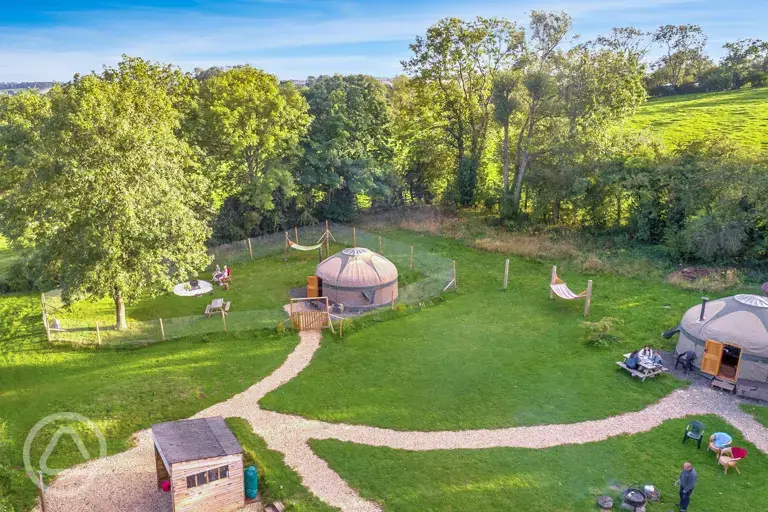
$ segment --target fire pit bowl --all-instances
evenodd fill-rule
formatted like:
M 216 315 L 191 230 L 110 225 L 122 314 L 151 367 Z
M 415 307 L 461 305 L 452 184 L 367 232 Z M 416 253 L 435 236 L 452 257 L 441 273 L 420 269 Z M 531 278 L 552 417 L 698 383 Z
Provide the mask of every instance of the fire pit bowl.
M 647 499 L 643 490 L 635 488 L 628 488 L 623 492 L 624 500 L 622 506 L 622 508 L 636 512 L 645 512 L 645 506 Z

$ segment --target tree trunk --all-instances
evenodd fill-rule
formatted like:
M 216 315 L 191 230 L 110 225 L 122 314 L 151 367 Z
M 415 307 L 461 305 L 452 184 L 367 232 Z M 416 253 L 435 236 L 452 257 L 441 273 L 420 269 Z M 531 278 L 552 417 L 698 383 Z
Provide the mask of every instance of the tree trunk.
M 529 158 L 527 150 L 524 150 L 520 160 L 520 166 L 515 177 L 515 185 L 513 195 L 513 209 L 515 212 L 519 212 L 519 208 L 522 188 L 522 184 L 524 180 Z
M 617 205 L 616 214 L 616 226 L 618 229 L 621 225 L 621 215 L 622 195 L 623 195 L 620 191 L 617 197 L 617 202 L 616 207 Z
M 505 199 L 509 192 L 509 121 L 507 120 L 504 124 L 503 152 L 503 194 Z
M 113 297 L 115 305 L 116 321 L 116 329 L 121 330 L 127 328 L 127 325 L 125 315 L 125 305 L 124 300 L 121 293 L 118 289 L 115 289 Z
M 536 122 L 535 117 L 536 111 L 535 104 L 532 104 L 526 122 L 521 131 L 518 137 L 517 146 L 517 157 L 519 162 L 519 166 L 515 174 L 515 184 L 513 198 L 513 210 L 519 213 L 520 197 L 523 183 L 530 158 L 529 150 Z

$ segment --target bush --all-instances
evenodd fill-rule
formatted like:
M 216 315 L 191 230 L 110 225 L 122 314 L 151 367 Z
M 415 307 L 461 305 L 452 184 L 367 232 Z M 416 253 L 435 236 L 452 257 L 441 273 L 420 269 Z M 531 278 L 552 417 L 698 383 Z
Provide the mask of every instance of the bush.
M 605 317 L 596 322 L 585 321 L 581 323 L 585 330 L 585 338 L 587 346 L 600 349 L 608 347 L 616 343 L 622 342 L 614 333 L 614 328 L 622 322 L 614 317 Z
M 476 164 L 471 158 L 465 158 L 460 162 L 458 178 L 458 187 L 459 203 L 463 206 L 470 206 L 474 204 L 477 181 L 477 173 Z

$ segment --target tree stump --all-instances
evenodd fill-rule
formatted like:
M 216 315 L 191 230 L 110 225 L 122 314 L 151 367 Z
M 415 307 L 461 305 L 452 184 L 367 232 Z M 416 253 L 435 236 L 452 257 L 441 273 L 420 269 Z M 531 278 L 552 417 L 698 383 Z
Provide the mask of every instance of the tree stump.
M 613 499 L 609 496 L 605 495 L 598 497 L 597 503 L 601 510 L 611 510 L 613 507 Z

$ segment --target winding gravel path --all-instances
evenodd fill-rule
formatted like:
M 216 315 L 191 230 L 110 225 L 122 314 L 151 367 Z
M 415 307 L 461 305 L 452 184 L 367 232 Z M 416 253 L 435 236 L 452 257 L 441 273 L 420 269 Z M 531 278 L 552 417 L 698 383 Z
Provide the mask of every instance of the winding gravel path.
M 286 463 L 300 475 L 305 486 L 323 501 L 344 511 L 364 512 L 381 510 L 377 504 L 363 499 L 335 472 L 308 447 L 309 439 L 334 439 L 369 445 L 419 451 L 443 449 L 478 449 L 494 447 L 543 448 L 566 444 L 579 444 L 604 440 L 617 435 L 645 432 L 670 419 L 693 415 L 714 414 L 723 417 L 764 453 L 768 453 L 768 430 L 739 408 L 737 400 L 732 396 L 701 388 L 677 391 L 641 411 L 581 423 L 457 431 L 401 431 L 365 426 L 329 423 L 260 409 L 258 401 L 268 393 L 294 378 L 309 364 L 321 341 L 321 332 L 300 332 L 300 342 L 284 363 L 269 376 L 232 398 L 201 411 L 195 417 L 218 415 L 225 417 L 242 417 L 250 422 L 255 432 L 264 438 L 269 447 L 284 454 Z M 49 488 L 48 510 L 55 512 L 103 511 L 108 512 L 171 511 L 170 495 L 156 490 L 151 435 L 146 430 L 135 434 L 136 446 L 128 451 L 81 465 L 61 473 Z M 76 493 L 68 492 L 86 482 L 89 476 L 92 480 Z

